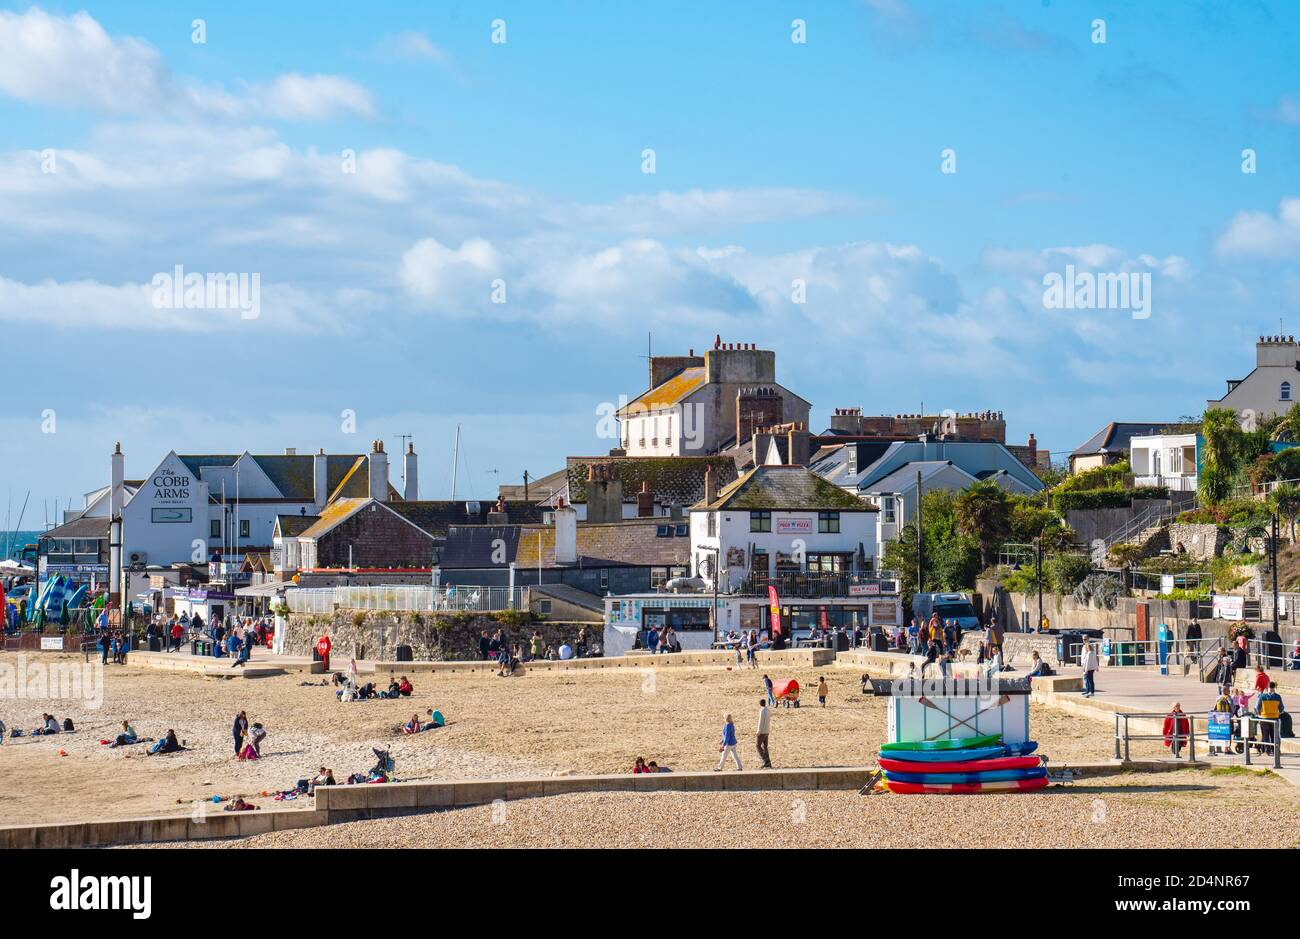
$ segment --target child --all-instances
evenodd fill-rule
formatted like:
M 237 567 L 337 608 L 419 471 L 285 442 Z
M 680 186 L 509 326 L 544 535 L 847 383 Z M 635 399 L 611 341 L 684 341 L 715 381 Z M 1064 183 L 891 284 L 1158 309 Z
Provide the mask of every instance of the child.
M 826 701 L 828 694 L 828 685 L 823 675 L 819 680 L 819 684 L 817 690 L 818 698 L 820 705 L 824 708 L 826 705 Z

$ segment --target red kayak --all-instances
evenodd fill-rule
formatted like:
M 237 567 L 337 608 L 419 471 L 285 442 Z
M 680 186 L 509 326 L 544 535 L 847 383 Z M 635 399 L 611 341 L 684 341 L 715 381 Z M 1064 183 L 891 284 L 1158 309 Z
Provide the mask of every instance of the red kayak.
M 880 768 L 893 772 L 918 773 L 962 773 L 1034 768 L 1041 764 L 1037 756 L 999 757 L 979 760 L 947 761 L 920 763 L 889 758 L 882 755 L 879 759 Z
M 904 794 L 957 794 L 1011 791 L 1024 791 L 1045 788 L 1050 783 L 1046 776 L 1029 779 L 958 784 L 932 784 L 912 783 L 890 780 L 884 781 L 880 784 L 890 792 Z

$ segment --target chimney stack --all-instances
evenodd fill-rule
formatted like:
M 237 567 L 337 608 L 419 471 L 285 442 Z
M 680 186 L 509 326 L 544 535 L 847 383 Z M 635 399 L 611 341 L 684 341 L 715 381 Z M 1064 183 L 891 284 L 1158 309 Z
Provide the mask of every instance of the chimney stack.
M 414 450 L 413 443 L 408 443 L 408 447 L 404 457 L 403 475 L 404 479 L 404 489 L 403 498 L 408 501 L 414 501 L 418 499 L 418 474 L 417 457 Z
M 555 564 L 573 565 L 577 563 L 576 533 L 577 523 L 577 515 L 575 510 L 567 504 L 563 497 L 560 497 L 554 516 L 555 520 L 555 537 L 554 560 Z
M 320 448 L 317 454 L 313 455 L 313 483 L 314 503 L 318 514 L 328 500 L 328 484 L 327 457 L 323 448 Z
M 386 502 L 388 497 L 388 485 L 389 481 L 388 460 L 382 440 L 374 440 L 372 446 L 372 450 L 368 457 L 369 485 L 369 497 L 380 502 Z
M 704 495 L 703 500 L 706 505 L 710 505 L 715 501 L 716 495 L 715 488 L 714 471 L 711 463 L 706 466 L 704 477 Z
M 654 499 L 653 495 L 648 488 L 648 481 L 643 480 L 641 488 L 637 495 L 637 515 L 640 518 L 651 517 L 654 515 Z
M 111 460 L 111 470 L 110 519 L 120 516 L 122 510 L 124 497 L 124 456 L 121 449 L 120 440 L 115 445 Z

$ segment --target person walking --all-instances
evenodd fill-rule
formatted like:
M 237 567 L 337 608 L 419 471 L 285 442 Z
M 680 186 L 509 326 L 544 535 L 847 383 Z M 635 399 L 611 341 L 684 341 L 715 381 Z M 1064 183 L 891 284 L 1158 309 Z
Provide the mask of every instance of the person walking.
M 773 682 L 767 674 L 763 674 L 763 680 L 768 702 L 771 706 L 775 707 L 775 701 L 773 691 Z
M 1095 683 L 1095 673 L 1099 665 L 1097 653 L 1090 642 L 1085 642 L 1080 660 L 1083 671 L 1084 683 L 1084 689 L 1083 696 L 1088 697 L 1094 696 L 1096 692 Z
M 824 676 L 820 676 L 817 690 L 818 700 L 823 709 L 826 705 L 826 700 L 829 692 L 828 685 Z
M 771 713 L 766 700 L 760 699 L 760 707 L 757 724 L 756 745 L 759 755 L 762 760 L 762 768 L 772 768 L 769 752 L 769 742 Z
M 743 769 L 737 749 L 737 740 L 735 726 L 731 714 L 727 713 L 725 717 L 719 749 L 720 753 L 720 759 L 715 771 L 721 771 L 725 764 L 726 759 L 729 753 L 734 761 L 739 772 Z

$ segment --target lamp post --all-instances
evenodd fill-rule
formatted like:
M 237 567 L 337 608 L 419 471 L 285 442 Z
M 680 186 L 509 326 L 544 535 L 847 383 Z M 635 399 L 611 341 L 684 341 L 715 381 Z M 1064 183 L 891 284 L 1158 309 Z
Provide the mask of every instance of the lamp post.
M 1031 632 L 1037 632 L 1042 629 L 1043 615 L 1042 556 L 1042 541 L 1041 536 L 1034 539 L 1035 547 L 1035 559 L 1038 609 L 1037 610 L 1037 621 Z

